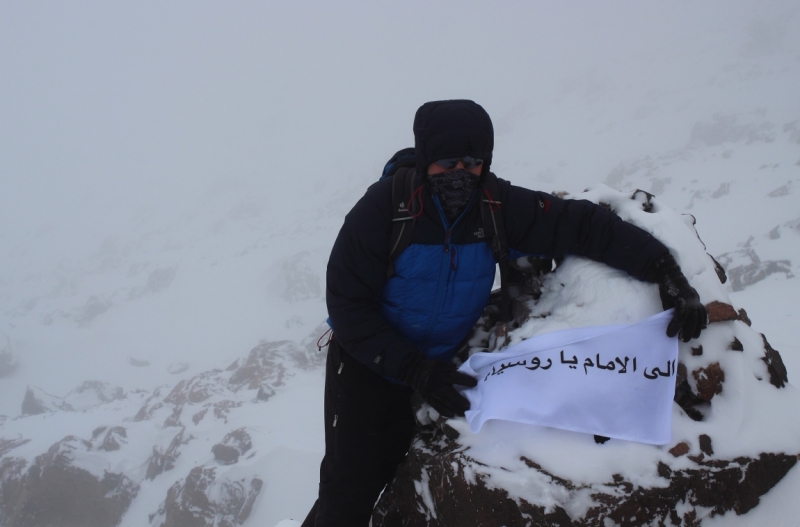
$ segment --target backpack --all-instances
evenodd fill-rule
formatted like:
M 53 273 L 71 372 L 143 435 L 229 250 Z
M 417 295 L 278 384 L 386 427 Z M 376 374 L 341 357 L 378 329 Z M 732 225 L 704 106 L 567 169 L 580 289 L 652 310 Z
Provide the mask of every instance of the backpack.
M 386 165 L 380 179 L 392 178 L 392 232 L 390 238 L 390 251 L 387 269 L 387 279 L 395 275 L 393 262 L 410 244 L 416 219 L 422 212 L 420 193 L 423 183 L 417 176 L 414 148 L 407 148 L 396 153 Z M 501 286 L 501 322 L 511 321 L 510 302 L 507 279 L 509 268 L 507 257 L 508 252 L 503 217 L 499 214 L 502 203 L 497 200 L 499 193 L 497 178 L 492 172 L 483 175 L 483 195 L 480 201 L 480 212 L 486 240 L 499 267 Z

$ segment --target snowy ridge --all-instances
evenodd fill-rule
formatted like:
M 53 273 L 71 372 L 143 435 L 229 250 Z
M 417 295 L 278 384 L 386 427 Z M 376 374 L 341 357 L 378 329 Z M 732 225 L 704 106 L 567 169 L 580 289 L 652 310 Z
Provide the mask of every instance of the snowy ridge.
M 249 517 L 257 501 L 271 503 L 280 498 L 280 491 L 265 499 L 261 494 L 262 488 L 280 485 L 267 475 L 284 463 L 305 463 L 310 471 L 316 468 L 316 453 L 308 460 L 303 450 L 315 451 L 314 441 L 294 440 L 292 450 L 286 450 L 286 434 L 293 436 L 297 429 L 284 430 L 287 411 L 291 413 L 292 401 L 284 399 L 287 383 L 306 388 L 319 399 L 320 365 L 325 356 L 316 345 L 317 331 L 301 343 L 286 341 L 261 344 L 223 370 L 212 370 L 178 382 L 174 387 L 123 394 L 114 390 L 114 398 L 80 406 L 39 404 L 37 414 L 14 419 L 4 424 L 0 453 L 4 473 L 0 484 L 9 500 L 22 500 L 0 503 L 0 521 L 9 525 L 23 525 L 33 520 L 32 512 L 47 495 L 47 475 L 60 466 L 59 478 L 74 488 L 70 498 L 83 503 L 85 510 L 108 509 L 104 500 L 92 499 L 92 481 L 104 488 L 107 498 L 118 496 L 125 507 L 118 507 L 116 521 L 88 520 L 87 525 L 144 525 L 182 525 L 194 518 L 207 518 L 215 522 L 241 524 Z M 31 468 L 45 466 L 42 485 L 29 478 Z M 267 515 L 277 521 L 280 508 Z M 32 399 L 43 392 L 30 389 Z M 14 488 L 25 489 L 26 495 L 21 497 Z M 290 484 L 284 491 L 298 491 Z M 60 401 L 72 400 L 69 395 Z

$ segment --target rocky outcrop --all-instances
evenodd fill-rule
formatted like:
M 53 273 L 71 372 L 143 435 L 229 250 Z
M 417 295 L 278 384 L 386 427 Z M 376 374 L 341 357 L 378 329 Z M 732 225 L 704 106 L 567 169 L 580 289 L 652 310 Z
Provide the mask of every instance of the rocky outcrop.
M 29 467 L 23 459 L 5 457 L 0 465 L 0 524 L 9 527 L 41 527 L 58 525 L 64 527 L 112 527 L 118 525 L 123 515 L 138 492 L 139 486 L 122 474 L 112 472 L 102 457 L 93 453 L 91 443 L 69 435 L 54 445 L 44 454 L 37 457 Z
M 659 205 L 652 195 L 636 191 L 631 198 L 606 188 L 587 195 L 629 221 L 651 227 L 660 220 L 659 232 L 671 232 L 685 273 L 706 303 L 710 325 L 698 339 L 679 345 L 672 444 L 657 446 L 584 438 L 578 433 L 502 423 L 472 435 L 463 419 L 423 423 L 408 457 L 378 502 L 372 519 L 375 527 L 528 525 L 589 527 L 659 525 L 700 526 L 705 518 L 726 514 L 746 514 L 797 464 L 800 442 L 780 438 L 800 435 L 800 430 L 773 408 L 794 408 L 800 401 L 786 386 L 789 377 L 779 352 L 770 345 L 765 336 L 753 330 L 747 312 L 732 305 L 723 284 L 727 273 L 705 251 L 690 222 Z M 626 280 L 585 263 L 561 267 L 548 276 L 550 265 L 525 261 L 515 269 L 522 273 L 521 285 L 512 289 L 514 321 L 500 325 L 496 296 L 458 356 L 462 361 L 474 352 L 498 350 L 529 335 L 544 331 L 550 319 L 572 317 L 568 323 L 580 326 L 578 308 L 596 301 L 594 288 L 570 288 L 584 276 L 596 272 L 607 281 Z M 768 267 L 749 267 L 741 273 L 723 256 L 734 291 L 763 277 Z M 624 298 L 625 282 L 616 286 L 602 286 L 620 295 L 613 305 L 633 303 L 646 289 L 631 289 L 631 298 Z M 620 461 L 635 450 L 636 469 Z M 753 431 L 747 439 L 740 436 L 745 428 Z M 681 238 L 676 234 L 689 225 L 690 230 Z M 509 431 L 519 434 L 518 441 Z
M 534 461 L 523 457 L 514 470 L 517 481 L 545 481 L 546 488 L 535 489 L 558 498 L 558 504 L 548 507 L 511 497 L 507 491 L 491 484 L 490 469 L 474 459 L 440 427 L 430 427 L 420 433 L 416 446 L 398 473 L 395 481 L 382 496 L 373 514 L 373 525 L 387 527 L 426 527 L 520 525 L 535 525 L 541 527 L 604 527 L 610 519 L 618 527 L 638 527 L 642 525 L 699 525 L 698 509 L 717 514 L 733 511 L 742 515 L 758 505 L 760 497 L 780 481 L 797 462 L 797 457 L 785 454 L 762 454 L 756 458 L 742 457 L 730 460 L 699 456 L 690 461 L 689 467 L 674 471 L 662 462 L 652 469 L 668 483 L 662 487 L 645 488 L 616 474 L 606 483 L 588 485 L 562 478 L 547 471 Z M 678 457 L 688 452 L 689 446 L 681 442 L 682 448 Z
M 148 462 L 148 466 L 145 478 L 151 480 L 166 471 L 172 470 L 178 457 L 180 456 L 180 448 L 190 440 L 190 437 L 185 437 L 185 428 L 181 428 L 179 432 L 174 436 L 165 448 L 158 446 L 154 446 L 152 454 Z
M 773 274 L 782 273 L 788 278 L 793 277 L 791 262 L 787 260 L 768 260 L 762 261 L 753 248 L 747 247 L 741 250 L 722 254 L 718 256 L 720 263 L 724 266 L 729 277 L 733 291 L 740 291 L 764 279 Z
M 49 394 L 38 388 L 29 386 L 26 390 L 22 405 L 21 412 L 23 416 L 28 415 L 36 415 L 50 412 L 65 411 L 73 411 L 73 408 L 62 398 Z
M 263 343 L 253 348 L 246 358 L 237 360 L 224 370 L 211 370 L 179 382 L 166 396 L 154 395 L 142 406 L 135 417 L 136 421 L 151 419 L 156 414 L 169 410 L 164 426 L 183 426 L 189 424 L 182 421 L 184 416 L 189 417 L 194 424 L 198 424 L 209 414 L 224 422 L 229 411 L 241 405 L 240 394 L 253 392 L 248 401 L 265 401 L 284 385 L 291 368 L 309 369 L 320 366 L 326 354 L 311 342 L 317 340 L 309 338 L 300 343 L 288 341 Z
M 227 434 L 221 443 L 215 444 L 212 448 L 212 452 L 217 462 L 224 465 L 229 465 L 238 462 L 240 456 L 244 454 L 252 448 L 252 441 L 250 436 L 244 428 L 239 428 Z
M 242 524 L 250 515 L 254 502 L 263 486 L 263 480 L 254 477 L 248 482 L 244 480 L 232 480 L 216 477 L 216 468 L 199 466 L 192 469 L 184 481 L 177 482 L 169 489 L 166 500 L 158 510 L 159 527 L 232 527 Z M 157 519 L 154 515 L 150 522 L 154 524 Z
M 86 381 L 63 397 L 52 395 L 37 387 L 28 387 L 22 403 L 21 412 L 23 416 L 63 411 L 84 411 L 95 407 L 101 404 L 124 398 L 125 394 L 121 387 L 116 386 L 100 381 Z
M 142 485 L 152 490 L 154 485 L 170 492 L 160 495 L 161 506 L 135 507 L 140 515 L 151 511 L 151 525 L 180 526 L 238 526 L 247 519 L 264 484 L 262 479 L 245 467 L 243 476 L 242 459 L 255 456 L 253 430 L 244 427 L 251 417 L 243 418 L 240 411 L 248 405 L 260 405 L 286 387 L 286 383 L 297 371 L 319 368 L 326 355 L 315 343 L 324 330 L 317 329 L 302 342 L 263 342 L 225 369 L 204 372 L 153 392 L 134 390 L 126 394 L 121 388 L 98 381 L 86 381 L 63 397 L 53 396 L 34 386 L 27 389 L 21 418 L 7 421 L 15 426 L 2 426 L 0 441 L 0 524 L 4 527 L 102 527 L 148 520 L 123 518 Z M 35 427 L 45 423 L 62 439 L 43 453 L 36 438 L 24 437 L 27 419 Z M 100 424 L 96 416 L 117 418 L 101 426 L 86 427 L 88 423 Z M 215 460 L 198 467 L 192 460 L 211 458 Z M 236 426 L 226 426 L 230 418 L 236 420 Z M 89 413 L 99 408 L 103 409 L 94 416 Z M 149 483 L 160 478 L 167 481 Z M 0 426 L 6 418 L 0 415 Z

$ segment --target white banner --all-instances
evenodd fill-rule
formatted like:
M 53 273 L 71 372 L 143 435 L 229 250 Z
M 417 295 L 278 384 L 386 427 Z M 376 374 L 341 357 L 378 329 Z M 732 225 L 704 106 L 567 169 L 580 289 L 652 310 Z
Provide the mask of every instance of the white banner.
M 570 329 L 535 336 L 497 353 L 477 353 L 461 366 L 461 371 L 478 379 L 478 386 L 462 392 L 472 404 L 466 415 L 471 431 L 476 434 L 487 419 L 501 419 L 659 445 L 670 443 L 670 423 L 674 393 L 678 351 L 678 339 L 666 337 L 666 329 L 674 310 L 669 310 L 632 325 L 605 326 Z

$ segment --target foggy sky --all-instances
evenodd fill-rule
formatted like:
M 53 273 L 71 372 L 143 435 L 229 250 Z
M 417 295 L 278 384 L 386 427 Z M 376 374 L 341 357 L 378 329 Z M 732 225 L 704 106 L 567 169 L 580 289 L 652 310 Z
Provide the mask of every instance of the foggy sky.
M 412 144 L 411 124 L 416 107 L 429 100 L 468 97 L 482 104 L 494 119 L 497 133 L 494 169 L 502 176 L 523 179 L 569 164 L 560 186 L 601 180 L 617 159 L 684 144 L 691 124 L 723 110 L 756 111 L 760 97 L 784 99 L 790 111 L 799 108 L 791 86 L 776 86 L 773 93 L 752 94 L 721 87 L 693 95 L 693 86 L 707 87 L 716 73 L 742 60 L 769 62 L 774 55 L 800 54 L 798 4 L 792 1 L 722 1 L 704 2 L 482 2 L 478 1 L 328 2 L 3 2 L 0 12 L 0 242 L 19 249 L 40 240 L 52 246 L 53 257 L 87 250 L 109 233 L 123 228 L 140 210 L 178 210 L 224 179 L 236 179 L 261 191 L 284 193 L 286 207 L 297 208 L 315 181 L 342 178 L 373 179 L 393 151 Z

